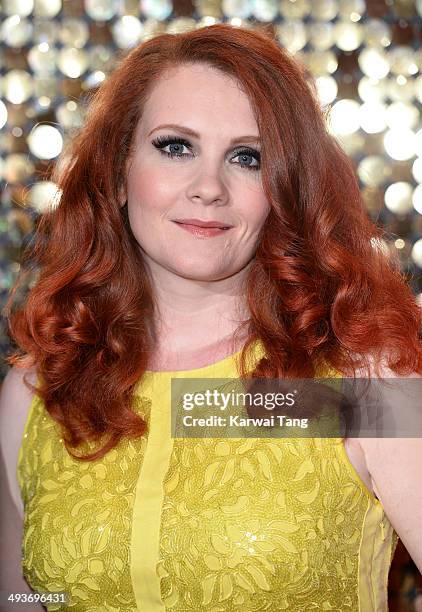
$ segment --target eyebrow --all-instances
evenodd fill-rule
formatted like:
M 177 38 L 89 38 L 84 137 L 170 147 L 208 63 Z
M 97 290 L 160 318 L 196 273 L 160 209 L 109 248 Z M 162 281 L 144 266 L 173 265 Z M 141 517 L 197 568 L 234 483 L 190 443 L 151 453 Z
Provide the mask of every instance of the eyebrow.
M 192 137 L 199 138 L 200 136 L 197 132 L 188 127 L 176 124 L 169 123 L 160 125 L 154 128 L 148 133 L 148 137 L 154 132 L 160 129 L 167 128 L 175 129 Z M 244 143 L 260 143 L 260 137 L 253 135 L 245 135 L 247 136 L 237 137 L 231 140 L 231 144 Z

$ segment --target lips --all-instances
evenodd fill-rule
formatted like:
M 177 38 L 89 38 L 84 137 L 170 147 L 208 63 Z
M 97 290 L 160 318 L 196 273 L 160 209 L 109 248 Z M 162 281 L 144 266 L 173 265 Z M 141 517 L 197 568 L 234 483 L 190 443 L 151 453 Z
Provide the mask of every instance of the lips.
M 207 228 L 228 229 L 232 227 L 231 225 L 223 222 L 217 221 L 206 221 L 195 219 L 177 219 L 173 221 L 180 224 L 194 226 L 196 227 Z
M 229 227 L 226 228 L 222 227 L 205 227 L 191 224 L 176 222 L 180 229 L 191 234 L 197 238 L 209 238 L 214 237 L 221 236 L 230 231 Z

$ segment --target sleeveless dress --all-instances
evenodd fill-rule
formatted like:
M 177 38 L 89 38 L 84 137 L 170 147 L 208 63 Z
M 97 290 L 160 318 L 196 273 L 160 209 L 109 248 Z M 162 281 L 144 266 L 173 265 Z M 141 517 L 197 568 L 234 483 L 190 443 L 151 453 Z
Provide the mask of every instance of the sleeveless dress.
M 149 431 L 146 437 L 123 441 L 103 458 L 83 463 L 67 454 L 58 425 L 51 419 L 37 395 L 33 397 L 19 454 L 17 473 L 25 510 L 22 549 L 22 568 L 25 579 L 34 591 L 69 593 L 70 604 L 46 604 L 47 610 L 131 612 L 225 612 L 286 611 L 293 612 L 325 611 L 382 612 L 387 610 L 387 577 L 398 538 L 379 500 L 369 492 L 350 462 L 341 438 L 171 438 L 170 392 L 171 378 L 236 378 L 238 352 L 214 364 L 189 371 L 147 372 L 136 388 L 134 409 L 147 420 Z M 257 358 L 264 353 L 257 345 Z M 326 370 L 331 377 L 340 375 Z

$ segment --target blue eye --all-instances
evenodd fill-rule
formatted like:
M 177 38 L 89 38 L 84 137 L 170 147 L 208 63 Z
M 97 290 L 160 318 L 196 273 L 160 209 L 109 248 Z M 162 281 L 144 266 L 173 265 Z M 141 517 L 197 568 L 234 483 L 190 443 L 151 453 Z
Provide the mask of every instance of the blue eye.
M 192 156 L 192 147 L 189 141 L 183 138 L 175 136 L 160 136 L 152 141 L 152 145 L 159 150 L 161 154 L 171 158 L 184 158 Z M 256 171 L 260 169 L 260 152 L 249 147 L 236 150 L 233 159 L 240 158 L 240 162 L 235 162 L 235 165 L 238 165 L 242 168 L 253 171 Z M 190 153 L 183 153 L 184 148 L 188 149 Z M 168 152 L 164 149 L 169 147 Z M 256 164 L 252 164 L 255 160 Z
M 237 150 L 235 157 L 240 157 L 242 161 L 238 162 L 241 167 L 256 171 L 260 169 L 260 153 L 254 149 L 245 148 L 247 149 Z M 256 160 L 256 165 L 252 165 L 246 162 L 249 160 Z
M 169 157 L 185 157 L 188 155 L 186 153 L 182 153 L 183 147 L 191 149 L 190 143 L 186 140 L 182 138 L 178 137 L 158 137 L 152 141 L 153 146 L 160 150 L 161 153 Z M 164 148 L 168 146 L 171 147 L 170 151 L 165 151 Z

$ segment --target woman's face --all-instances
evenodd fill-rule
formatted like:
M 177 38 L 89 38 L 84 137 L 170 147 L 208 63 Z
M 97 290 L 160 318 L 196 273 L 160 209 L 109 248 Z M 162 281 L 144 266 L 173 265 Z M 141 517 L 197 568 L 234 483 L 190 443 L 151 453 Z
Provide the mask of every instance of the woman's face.
M 129 219 L 132 231 L 153 274 L 164 275 L 168 273 L 199 281 L 213 281 L 227 278 L 241 271 L 254 256 L 259 232 L 269 212 L 269 206 L 261 185 L 259 132 L 248 98 L 240 89 L 236 81 L 222 72 L 204 64 L 181 65 L 157 82 L 144 107 L 143 115 L 136 130 L 134 151 L 128 165 L 126 192 Z M 206 236 L 187 230 L 177 221 L 182 219 L 218 222 L 232 227 L 212 236 Z

